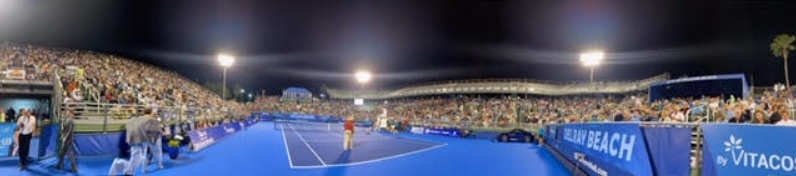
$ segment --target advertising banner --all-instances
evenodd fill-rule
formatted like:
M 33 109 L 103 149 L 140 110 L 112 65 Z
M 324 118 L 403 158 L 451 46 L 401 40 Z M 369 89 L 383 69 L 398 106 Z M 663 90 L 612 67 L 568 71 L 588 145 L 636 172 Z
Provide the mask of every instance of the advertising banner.
M 645 136 L 646 143 L 654 169 L 655 175 L 691 175 L 691 154 L 692 130 L 693 126 L 681 126 L 659 125 L 655 125 L 653 126 L 644 126 L 642 130 Z
M 16 128 L 16 124 L 12 123 L 0 123 L 0 157 L 2 157 L 9 156 L 11 149 L 11 147 L 14 141 L 14 129 Z
M 221 126 L 226 134 L 227 135 L 233 134 L 238 131 L 240 131 L 241 127 L 240 128 L 239 123 L 229 123 L 221 125 Z
M 425 130 L 425 128 L 420 126 L 411 126 L 410 132 L 416 134 L 423 134 Z
M 459 129 L 453 128 L 425 128 L 424 130 L 424 134 L 428 134 L 439 135 L 455 137 L 460 137 L 460 133 Z
M 653 175 L 652 168 L 642 132 L 641 131 L 639 124 L 614 124 L 592 123 L 586 123 L 582 124 L 563 124 L 557 127 L 560 138 L 557 148 L 566 158 L 591 175 Z
M 792 127 L 757 125 L 717 124 L 707 124 L 702 126 L 704 131 L 703 168 L 703 175 L 707 176 L 726 175 L 796 175 L 796 141 L 793 135 L 796 134 L 796 128 Z
M 210 145 L 227 135 L 227 130 L 226 126 L 218 126 L 209 128 L 204 129 L 189 131 L 188 134 L 191 140 L 191 144 L 193 147 L 193 151 L 198 151 Z
M 23 69 L 8 69 L 6 72 L 6 78 L 11 79 L 18 79 L 20 80 L 25 79 L 26 73 L 27 72 Z
M 291 119 L 302 120 L 316 120 L 316 116 L 312 115 L 300 114 L 292 114 L 289 116 Z

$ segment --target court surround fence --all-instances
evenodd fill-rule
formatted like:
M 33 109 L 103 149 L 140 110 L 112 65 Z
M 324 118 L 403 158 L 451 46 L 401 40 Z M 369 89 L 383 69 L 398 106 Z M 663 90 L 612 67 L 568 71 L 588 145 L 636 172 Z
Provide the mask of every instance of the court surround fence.
M 584 173 L 590 175 L 702 175 L 708 176 L 723 175 L 793 175 L 796 171 L 796 158 L 791 148 L 796 145 L 796 141 L 788 139 L 793 137 L 770 134 L 796 134 L 796 128 L 769 125 L 713 123 L 655 123 L 590 123 L 554 124 L 545 126 L 545 144 L 557 154 L 565 164 L 574 165 L 572 173 Z M 637 154 L 623 160 L 617 160 L 626 145 L 632 135 L 635 139 L 632 152 Z M 644 156 L 649 157 L 645 161 Z

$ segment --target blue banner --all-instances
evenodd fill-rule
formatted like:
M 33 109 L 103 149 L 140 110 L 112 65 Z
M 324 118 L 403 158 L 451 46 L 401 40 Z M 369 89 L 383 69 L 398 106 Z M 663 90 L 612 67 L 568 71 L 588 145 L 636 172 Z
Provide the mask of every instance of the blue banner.
M 16 124 L 12 123 L 0 123 L 0 157 L 9 156 L 10 152 L 11 145 L 13 144 L 14 140 L 14 129 L 16 128 Z
M 188 136 L 189 136 L 191 140 L 191 144 L 193 147 L 193 151 L 198 151 L 214 143 L 219 140 L 228 135 L 226 126 L 217 126 L 204 129 L 195 130 L 188 132 Z
M 545 127 L 546 129 L 545 133 L 543 137 L 547 143 L 557 141 L 558 133 L 558 125 L 549 125 Z
M 653 175 L 652 168 L 642 132 L 641 132 L 639 124 L 606 124 L 598 123 L 588 124 L 565 124 L 558 126 L 560 141 L 557 148 L 566 158 L 580 167 L 590 175 Z
M 426 134 L 439 135 L 455 137 L 460 137 L 460 130 L 456 128 L 429 128 L 427 127 L 423 129 L 425 131 L 422 133 Z
M 221 125 L 224 130 L 224 131 L 227 135 L 234 134 L 236 132 L 241 130 L 241 125 L 240 127 L 239 123 L 233 122 L 234 123 L 229 123 Z
M 45 157 L 52 156 L 56 155 L 56 147 L 59 129 L 60 124 L 51 124 L 43 127 L 41 131 L 39 146 L 39 156 L 37 157 Z
M 715 124 L 707 124 L 702 126 L 704 133 L 704 140 L 705 146 L 703 150 L 703 175 L 709 176 L 724 175 L 796 175 L 796 141 L 793 135 L 796 134 L 796 128 L 792 127 L 757 125 Z
M 292 114 L 289 116 L 291 119 L 308 120 L 316 120 L 316 116 L 312 115 L 300 114 Z
M 690 161 L 691 155 L 691 138 L 693 126 L 653 125 L 655 126 L 646 126 L 642 128 L 645 136 L 645 140 L 648 147 L 648 152 L 650 155 L 656 175 L 690 175 L 691 173 Z

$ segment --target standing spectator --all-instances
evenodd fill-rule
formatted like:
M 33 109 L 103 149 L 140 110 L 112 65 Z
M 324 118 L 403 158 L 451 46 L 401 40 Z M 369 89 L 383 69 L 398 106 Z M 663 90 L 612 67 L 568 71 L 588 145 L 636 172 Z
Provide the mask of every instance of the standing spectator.
M 159 169 L 163 169 L 162 158 L 163 154 L 162 151 L 162 142 L 163 130 L 162 126 L 155 116 L 151 115 L 148 122 L 150 125 L 154 125 L 160 130 L 154 131 L 149 131 L 149 141 L 145 144 L 147 144 L 147 150 L 152 153 L 154 158 L 157 162 L 158 166 Z M 145 169 L 148 164 L 144 165 Z
M 126 140 L 130 147 L 131 153 L 130 165 L 126 168 L 125 174 L 129 175 L 133 175 L 138 168 L 145 163 L 146 157 L 145 148 L 151 136 L 149 134 L 153 133 L 157 133 L 160 129 L 155 124 L 151 124 L 152 113 L 153 113 L 152 109 L 146 108 L 143 112 L 143 116 L 138 117 L 130 120 L 126 125 Z
M 16 113 L 12 107 L 8 107 L 10 108 L 6 111 L 6 114 L 5 112 L 8 121 L 11 122 L 15 121 Z
M 17 123 L 18 128 L 20 128 L 19 139 L 19 158 L 20 162 L 19 164 L 20 170 L 25 170 L 27 166 L 28 162 L 28 156 L 30 148 L 30 144 L 32 136 L 32 134 L 36 129 L 36 117 L 30 115 L 28 111 L 22 110 L 21 115 L 18 120 Z
M 5 123 L 6 121 L 6 114 L 4 113 L 0 113 L 0 123 Z M 1 106 L 0 109 L 3 109 Z
M 57 169 L 63 169 L 63 164 L 65 155 L 69 155 L 68 156 L 70 160 L 71 172 L 77 173 L 77 164 L 75 156 L 73 151 L 74 139 L 73 134 L 74 130 L 74 125 L 73 121 L 74 113 L 72 110 L 67 110 L 67 117 L 63 123 L 61 134 L 62 136 L 62 145 L 61 150 L 58 154 L 59 158 L 57 166 Z

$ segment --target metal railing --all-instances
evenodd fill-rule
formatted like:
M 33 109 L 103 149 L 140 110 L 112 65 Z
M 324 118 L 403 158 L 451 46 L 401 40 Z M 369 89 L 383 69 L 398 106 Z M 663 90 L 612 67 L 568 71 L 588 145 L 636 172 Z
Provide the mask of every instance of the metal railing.
M 138 105 L 117 104 L 88 102 L 80 102 L 76 103 L 61 103 L 57 111 L 61 114 L 67 110 L 73 110 L 75 119 L 76 131 L 81 132 L 110 132 L 123 130 L 123 126 L 127 123 L 130 118 L 140 116 L 142 111 L 147 108 L 153 108 L 161 121 L 168 124 L 191 122 L 212 121 L 217 121 L 225 119 L 229 114 L 219 110 L 215 110 L 195 108 L 190 108 L 178 106 L 159 106 L 154 108 L 150 106 Z

